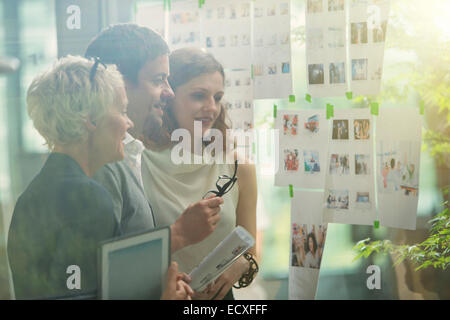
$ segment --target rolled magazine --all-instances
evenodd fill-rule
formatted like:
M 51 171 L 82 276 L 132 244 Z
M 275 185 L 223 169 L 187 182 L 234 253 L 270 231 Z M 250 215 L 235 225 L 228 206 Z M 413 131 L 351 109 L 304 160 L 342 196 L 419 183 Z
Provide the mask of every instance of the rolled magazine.
M 210 283 L 216 279 L 243 254 L 250 248 L 254 246 L 255 242 L 254 238 L 247 230 L 240 226 L 237 226 L 214 250 L 203 259 L 197 267 L 193 269 L 189 275 L 192 279 L 190 285 L 193 290 L 198 291 L 202 291 Z

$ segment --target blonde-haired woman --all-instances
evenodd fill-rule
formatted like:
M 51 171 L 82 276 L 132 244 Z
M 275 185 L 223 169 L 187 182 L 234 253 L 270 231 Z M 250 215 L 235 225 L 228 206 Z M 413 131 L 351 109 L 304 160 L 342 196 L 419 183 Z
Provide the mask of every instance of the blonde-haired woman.
M 124 154 L 122 141 L 127 130 L 133 126 L 126 113 L 128 104 L 122 77 L 113 65 L 105 66 L 98 59 L 94 61 L 79 57 L 69 56 L 58 60 L 54 66 L 33 80 L 27 95 L 28 112 L 37 130 L 44 138 L 51 151 L 43 167 L 18 200 L 14 209 L 8 237 L 8 255 L 13 278 L 16 298 L 20 299 L 61 297 L 73 295 L 67 284 L 69 275 L 67 271 L 69 266 L 78 266 L 81 277 L 81 285 L 76 295 L 94 293 L 97 285 L 97 249 L 99 242 L 120 235 L 121 231 L 113 213 L 111 197 L 106 190 L 91 178 L 97 169 L 107 163 L 123 159 Z M 185 297 L 188 288 L 172 288 L 172 292 L 166 292 L 164 297 Z M 171 273 L 177 272 L 173 267 Z

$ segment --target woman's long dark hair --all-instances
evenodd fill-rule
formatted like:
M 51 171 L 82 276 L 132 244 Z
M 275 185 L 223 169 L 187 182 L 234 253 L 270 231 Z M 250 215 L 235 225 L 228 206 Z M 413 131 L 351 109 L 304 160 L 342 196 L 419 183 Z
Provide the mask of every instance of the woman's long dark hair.
M 182 48 L 172 52 L 169 58 L 170 66 L 170 74 L 168 81 L 176 95 L 177 88 L 191 80 L 204 74 L 211 74 L 217 72 L 221 74 L 225 82 L 225 75 L 222 65 L 210 54 L 198 48 Z M 174 113 L 174 108 L 173 101 L 170 101 L 164 111 L 163 120 L 161 129 L 157 135 L 150 137 L 150 147 L 161 150 L 170 146 L 171 142 L 171 133 L 180 127 L 176 120 Z M 221 104 L 221 110 L 212 128 L 220 130 L 223 136 L 223 146 L 225 151 L 226 145 L 226 131 L 230 127 L 226 124 L 227 118 L 225 108 Z

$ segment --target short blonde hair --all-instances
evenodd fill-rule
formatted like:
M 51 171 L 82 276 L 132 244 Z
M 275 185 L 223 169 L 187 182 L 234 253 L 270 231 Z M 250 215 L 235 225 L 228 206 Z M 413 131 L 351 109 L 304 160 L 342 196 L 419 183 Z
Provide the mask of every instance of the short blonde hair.
M 90 75 L 95 61 L 78 56 L 69 56 L 60 59 L 48 70 L 34 78 L 28 90 L 27 99 L 28 113 L 36 129 L 44 138 L 50 150 L 56 145 L 65 145 L 86 140 L 88 135 L 86 127 L 86 120 L 96 121 L 102 118 L 116 101 L 117 95 L 117 88 L 124 87 L 124 83 L 121 74 L 114 65 L 108 65 L 106 69 L 102 64 L 98 65 L 94 76 L 91 82 Z

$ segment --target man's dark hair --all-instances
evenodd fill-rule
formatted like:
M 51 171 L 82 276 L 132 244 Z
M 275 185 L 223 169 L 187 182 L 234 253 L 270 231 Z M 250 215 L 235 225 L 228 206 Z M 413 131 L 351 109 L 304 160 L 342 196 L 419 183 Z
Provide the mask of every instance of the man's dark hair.
M 120 24 L 111 26 L 104 30 L 91 41 L 86 50 L 85 56 L 88 58 L 95 57 L 99 57 L 104 64 L 115 64 L 123 76 L 130 81 L 137 84 L 139 71 L 147 62 L 170 52 L 167 44 L 163 38 L 157 33 L 149 28 L 130 23 Z

